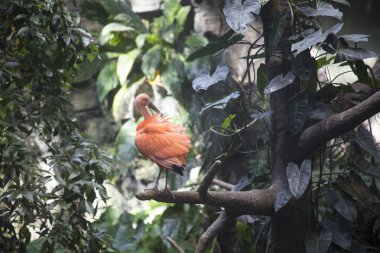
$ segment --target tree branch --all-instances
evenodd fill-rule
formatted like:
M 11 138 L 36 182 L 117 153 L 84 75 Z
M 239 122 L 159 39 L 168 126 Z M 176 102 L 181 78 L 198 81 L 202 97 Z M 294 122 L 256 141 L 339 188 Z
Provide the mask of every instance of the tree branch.
M 173 247 L 177 252 L 178 253 L 185 253 L 185 252 L 171 237 L 167 236 L 166 238 Z
M 213 179 L 212 183 L 227 190 L 231 191 L 233 189 L 234 185 L 218 179 Z
M 174 198 L 166 192 L 162 191 L 154 192 L 156 191 L 146 191 L 135 194 L 137 195 L 134 196 L 140 200 L 155 200 L 159 202 L 172 203 L 204 204 L 213 206 L 224 207 L 236 215 L 248 214 L 263 215 L 269 216 L 275 214 L 274 207 L 276 196 L 275 190 L 267 189 L 261 189 L 257 190 L 253 190 L 241 192 L 218 192 L 212 191 L 208 192 L 206 198 L 202 198 L 196 191 L 172 191 Z
M 361 123 L 372 116 L 380 112 L 380 91 L 377 91 L 376 93 L 357 105 L 345 111 L 333 115 L 309 127 L 302 132 L 294 149 L 292 160 L 295 161 L 301 161 L 314 150 L 328 141 L 348 131 L 353 129 Z
M 217 219 L 213 222 L 211 226 L 209 226 L 207 230 L 203 233 L 199 240 L 196 248 L 195 253 L 204 253 L 208 245 L 223 228 L 225 226 L 229 224 L 230 223 L 234 223 L 236 218 L 236 217 L 228 215 L 226 211 L 224 210 Z
M 207 195 L 208 188 L 209 188 L 217 172 L 221 166 L 221 162 L 220 160 L 216 160 L 210 168 L 198 187 L 197 191 L 202 198 L 205 198 Z

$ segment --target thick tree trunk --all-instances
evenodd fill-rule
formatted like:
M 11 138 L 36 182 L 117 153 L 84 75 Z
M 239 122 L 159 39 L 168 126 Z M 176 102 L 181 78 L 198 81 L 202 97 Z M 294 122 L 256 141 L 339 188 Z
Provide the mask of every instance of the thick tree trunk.
M 271 1 L 264 6 L 261 12 L 261 16 L 263 23 L 266 54 L 266 63 L 269 80 L 280 74 L 286 74 L 291 68 L 291 64 L 287 55 L 290 50 L 284 47 L 282 42 L 286 40 L 290 35 L 290 12 L 286 0 L 277 0 Z M 286 170 L 291 151 L 288 147 L 297 141 L 289 134 L 286 125 L 286 105 L 292 97 L 299 92 L 298 85 L 295 83 L 287 87 L 271 94 L 270 101 L 272 112 L 272 127 L 273 141 L 271 150 L 272 162 L 272 184 L 271 188 L 277 192 L 286 189 L 287 185 Z M 307 198 L 305 197 L 292 204 L 282 209 L 274 216 L 271 219 L 269 236 L 268 237 L 267 252 L 276 252 L 280 253 L 289 252 L 296 253 L 305 251 L 304 244 L 304 237 L 308 228 L 308 223 Z M 283 12 L 287 12 L 288 16 L 284 30 L 278 43 L 270 47 L 269 45 L 273 43 L 273 35 L 276 31 L 276 23 Z

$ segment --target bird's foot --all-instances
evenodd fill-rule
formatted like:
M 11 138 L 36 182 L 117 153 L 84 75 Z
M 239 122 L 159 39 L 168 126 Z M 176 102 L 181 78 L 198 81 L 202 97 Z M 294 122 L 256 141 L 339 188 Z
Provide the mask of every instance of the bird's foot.
M 159 191 L 157 186 L 150 188 L 148 188 L 144 189 L 144 193 L 146 191 L 152 191 L 156 193 L 157 194 L 158 194 L 158 190 Z
M 175 197 L 171 191 L 167 188 L 164 188 L 163 192 L 167 193 L 167 194 L 171 195 L 172 198 L 175 199 Z

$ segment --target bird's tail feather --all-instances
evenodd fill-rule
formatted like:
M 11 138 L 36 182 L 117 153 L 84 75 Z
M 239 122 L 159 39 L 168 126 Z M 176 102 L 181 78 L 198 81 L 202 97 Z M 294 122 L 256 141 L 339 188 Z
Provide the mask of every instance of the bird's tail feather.
M 172 165 L 171 169 L 178 174 L 182 176 L 183 176 L 184 166 L 182 166 Z

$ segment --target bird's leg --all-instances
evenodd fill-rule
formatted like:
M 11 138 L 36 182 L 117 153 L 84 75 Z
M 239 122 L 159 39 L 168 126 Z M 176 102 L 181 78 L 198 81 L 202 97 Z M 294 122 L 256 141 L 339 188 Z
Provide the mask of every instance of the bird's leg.
M 159 166 L 160 171 L 159 169 L 159 173 L 155 181 L 155 183 L 153 188 L 148 188 L 143 191 L 145 191 L 154 190 L 152 191 L 158 192 L 158 190 L 159 180 L 162 172 L 162 168 L 160 167 Z
M 166 175 L 165 182 L 165 186 L 164 191 L 168 193 L 172 196 L 173 199 L 175 199 L 175 198 L 172 192 L 168 189 L 167 185 L 168 177 L 168 169 L 165 169 Z

